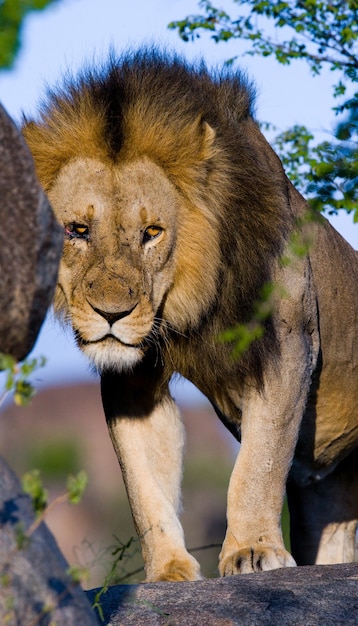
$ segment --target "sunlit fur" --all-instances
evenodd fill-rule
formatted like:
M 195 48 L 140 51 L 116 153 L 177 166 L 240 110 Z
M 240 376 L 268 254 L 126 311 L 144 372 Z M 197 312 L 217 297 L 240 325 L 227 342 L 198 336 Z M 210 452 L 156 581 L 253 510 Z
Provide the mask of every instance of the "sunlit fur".
M 148 580 L 197 580 L 200 566 L 186 550 L 178 516 L 184 435 L 179 412 L 167 387 L 174 371 L 186 376 L 210 399 L 221 419 L 242 444 L 228 487 L 227 531 L 219 559 L 222 576 L 295 565 L 283 543 L 280 518 L 286 487 L 291 511 L 293 555 L 299 564 L 340 562 L 354 559 L 358 493 L 357 468 L 358 255 L 325 220 L 308 220 L 306 203 L 286 178 L 281 163 L 263 137 L 253 117 L 253 90 L 242 74 L 229 70 L 210 72 L 202 65 L 191 65 L 176 57 L 146 49 L 111 60 L 100 69 L 87 69 L 48 94 L 36 120 L 25 120 L 24 133 L 33 154 L 38 175 L 66 232 L 54 309 L 73 326 L 78 345 L 101 371 L 102 400 L 109 430 L 121 466 L 142 550 Z M 263 336 L 234 360 L 231 343 L 220 340 L 223 331 L 252 322 L 258 301 L 267 307 Z M 261 300 L 262 288 L 269 283 L 276 286 L 270 302 Z M 161 235 L 146 240 L 147 228 Z M 302 246 L 296 246 L 299 222 Z

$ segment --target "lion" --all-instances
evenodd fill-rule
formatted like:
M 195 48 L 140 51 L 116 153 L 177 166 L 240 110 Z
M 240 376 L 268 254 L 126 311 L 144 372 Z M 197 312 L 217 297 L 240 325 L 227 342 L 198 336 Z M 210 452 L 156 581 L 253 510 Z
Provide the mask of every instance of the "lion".
M 169 382 L 175 372 L 190 380 L 209 399 L 220 419 L 242 444 L 228 486 L 227 529 L 219 558 L 219 572 L 223 576 L 315 563 L 323 564 L 353 561 L 358 511 L 357 448 L 358 438 L 358 332 L 358 263 L 357 254 L 324 218 L 307 220 L 307 204 L 287 178 L 280 161 L 261 133 L 254 114 L 255 89 L 243 73 L 235 69 L 209 70 L 204 63 L 192 64 L 176 55 L 150 48 L 112 56 L 100 67 L 89 67 L 50 92 L 36 117 L 24 120 L 23 131 L 36 163 L 37 174 L 64 229 L 65 240 L 54 304 L 55 312 L 71 324 L 78 346 L 100 372 L 103 405 L 111 438 L 122 470 L 136 528 L 141 542 L 147 581 L 192 581 L 200 578 L 200 565 L 186 549 L 179 517 L 184 435 L 180 412 L 170 394 Z M 233 343 L 219 339 L 226 330 L 239 327 L 249 328 L 266 285 L 274 285 L 269 312 L 262 320 L 263 333 L 237 358 L 232 358 Z M 284 546 L 280 521 L 286 491 L 290 510 L 292 555 Z M 294 254 L 292 240 L 299 232 L 307 244 L 304 254 Z

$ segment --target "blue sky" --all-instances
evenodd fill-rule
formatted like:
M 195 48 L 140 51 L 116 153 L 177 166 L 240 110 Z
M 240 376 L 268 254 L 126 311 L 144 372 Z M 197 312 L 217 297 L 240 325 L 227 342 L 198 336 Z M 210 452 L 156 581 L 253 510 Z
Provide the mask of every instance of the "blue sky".
M 47 83 L 53 86 L 67 68 L 74 70 L 87 61 L 95 62 L 105 57 L 111 44 L 118 51 L 147 42 L 161 44 L 180 51 L 191 60 L 202 55 L 209 65 L 221 64 L 224 60 L 237 54 L 242 55 L 245 46 L 236 41 L 217 45 L 207 37 L 201 38 L 193 44 L 183 44 L 175 32 L 167 30 L 167 24 L 171 21 L 196 12 L 199 4 L 195 0 L 98 0 L 61 0 L 44 11 L 31 14 L 25 22 L 22 41 L 23 45 L 14 70 L 0 73 L 0 99 L 10 115 L 17 121 L 21 118 L 21 112 L 34 113 Z M 306 125 L 322 135 L 331 128 L 334 118 L 331 108 L 334 104 L 331 92 L 331 85 L 334 77 L 327 70 L 319 78 L 313 78 L 302 60 L 290 66 L 281 66 L 273 59 L 268 58 L 241 56 L 239 63 L 256 82 L 258 92 L 257 119 L 271 122 L 280 130 L 297 123 Z M 89 365 L 74 346 L 69 332 L 65 333 L 55 322 L 47 320 L 32 355 L 46 355 L 48 363 L 38 376 L 44 384 L 78 381 L 89 377 Z M 332 220 L 335 226 L 350 242 L 354 247 L 358 249 L 358 225 L 353 225 L 351 216 L 343 215 Z M 236 4 L 229 0 L 218 0 L 217 4 L 233 13 Z

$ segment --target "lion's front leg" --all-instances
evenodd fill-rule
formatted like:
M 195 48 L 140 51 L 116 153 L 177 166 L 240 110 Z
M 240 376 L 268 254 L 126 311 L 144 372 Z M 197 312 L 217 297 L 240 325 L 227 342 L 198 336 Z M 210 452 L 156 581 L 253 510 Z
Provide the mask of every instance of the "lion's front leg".
M 153 407 L 147 397 L 143 399 L 138 388 L 137 394 L 132 395 L 129 407 L 126 395 L 126 385 L 121 376 L 109 374 L 102 377 L 102 396 L 110 434 L 123 474 L 135 524 L 141 543 L 146 573 L 146 582 L 196 580 L 200 578 L 199 564 L 185 549 L 183 530 L 178 518 L 180 503 L 180 488 L 182 473 L 182 460 L 184 441 L 183 425 L 176 405 L 168 394 L 160 401 L 153 402 Z M 129 389 L 134 387 L 132 379 Z M 150 396 L 150 385 L 146 393 Z
M 259 392 L 251 388 L 247 390 L 243 403 L 242 443 L 229 485 L 227 518 L 228 522 L 227 533 L 220 556 L 220 570 L 221 576 L 267 570 L 295 565 L 295 561 L 284 547 L 280 524 L 287 475 L 293 458 L 299 428 L 306 400 L 310 379 L 311 363 L 304 337 L 292 335 L 283 338 L 280 363 L 266 371 L 263 391 Z

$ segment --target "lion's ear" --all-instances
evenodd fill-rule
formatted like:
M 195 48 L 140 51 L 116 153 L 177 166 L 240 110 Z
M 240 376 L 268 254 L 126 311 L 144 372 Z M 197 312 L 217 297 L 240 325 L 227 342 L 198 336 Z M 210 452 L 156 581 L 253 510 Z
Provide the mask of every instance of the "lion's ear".
M 214 146 L 214 142 L 216 135 L 216 131 L 203 119 L 202 115 L 199 115 L 191 127 L 187 138 L 188 140 L 191 135 L 190 144 L 193 148 L 195 144 L 196 158 L 205 161 L 211 159 L 214 155 L 215 151 Z
M 216 135 L 216 131 L 210 126 L 208 122 L 202 120 L 201 124 L 202 128 L 202 147 L 201 156 L 203 160 L 207 160 L 213 157 L 214 153 L 214 142 Z

